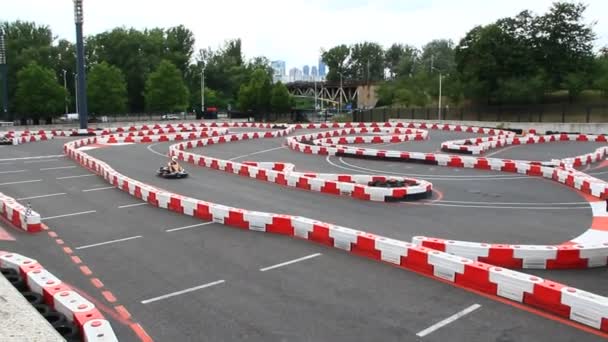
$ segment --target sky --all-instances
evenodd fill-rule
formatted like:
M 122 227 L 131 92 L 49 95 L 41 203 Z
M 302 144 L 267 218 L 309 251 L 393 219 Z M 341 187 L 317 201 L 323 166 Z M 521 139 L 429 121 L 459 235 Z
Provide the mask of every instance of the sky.
M 242 38 L 244 52 L 247 58 L 263 55 L 272 60 L 285 60 L 288 68 L 316 64 L 321 51 L 342 43 L 349 44 L 365 41 L 374 41 L 386 47 L 395 42 L 409 44 L 420 47 L 430 40 L 443 38 L 452 39 L 456 44 L 473 26 L 489 24 L 497 19 L 514 15 L 526 9 L 542 15 L 552 5 L 552 0 L 331 0 L 169 0 L 84 0 L 85 35 L 95 34 L 120 26 L 142 28 L 162 27 L 166 28 L 183 24 L 195 33 L 196 49 L 209 47 L 217 48 L 227 39 Z M 56 37 L 75 41 L 72 0 L 2 0 L 0 7 L 0 21 L 25 20 L 50 26 Z M 608 0 L 583 0 L 588 6 L 585 20 L 589 23 L 596 22 L 595 31 L 597 35 L 596 48 L 608 45 Z

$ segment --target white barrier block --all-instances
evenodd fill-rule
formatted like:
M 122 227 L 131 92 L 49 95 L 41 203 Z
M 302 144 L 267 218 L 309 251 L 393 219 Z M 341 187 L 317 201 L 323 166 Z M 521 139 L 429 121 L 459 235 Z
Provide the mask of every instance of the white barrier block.
M 433 269 L 434 269 L 433 274 L 437 277 L 453 282 L 455 281 L 455 274 L 458 273 L 463 274 L 464 270 L 465 264 L 469 264 L 473 262 L 472 260 L 468 259 L 458 256 L 445 253 L 438 251 L 432 251 L 428 253 L 428 263 L 434 266 Z
M 401 257 L 407 257 L 409 248 L 413 247 L 413 245 L 409 243 L 397 240 L 387 238 L 383 237 L 377 237 L 375 241 L 375 248 L 381 252 L 381 260 L 395 264 L 399 265 L 401 262 Z
M 212 216 L 212 220 L 217 223 L 224 224 L 224 220 L 229 216 L 230 207 L 218 204 L 210 203 L 209 204 L 209 211 Z
M 472 242 L 447 240 L 445 243 L 446 249 L 446 253 L 457 255 L 463 257 L 477 261 L 481 257 L 489 257 L 489 251 L 490 247 L 488 244 Z
M 266 224 L 272 224 L 273 218 L 272 214 L 264 212 L 252 211 L 246 211 L 243 216 L 245 221 L 249 222 L 249 230 L 259 231 L 266 232 Z
M 517 258 L 523 259 L 523 267 L 526 268 L 545 269 L 546 267 L 547 260 L 553 260 L 557 258 L 557 247 L 553 246 L 538 245 L 514 245 L 514 257 Z
M 351 249 L 351 245 L 357 241 L 357 231 L 356 230 L 340 226 L 330 225 L 329 236 L 334 239 L 334 247 L 345 250 L 350 251 Z
M 570 307 L 570 319 L 598 329 L 600 329 L 602 324 L 602 319 L 608 319 L 608 298 L 577 289 L 565 287 L 561 291 L 562 295 L 561 299 L 561 303 Z
M 96 319 L 86 322 L 83 326 L 83 332 L 84 342 L 118 342 L 118 339 L 115 334 L 110 323 L 106 320 Z
M 523 298 L 524 292 L 533 293 L 534 284 L 543 282 L 541 278 L 510 270 L 503 268 L 495 267 L 491 267 L 489 280 L 497 285 L 497 295 L 506 298 L 519 302 L 523 302 Z
M 86 312 L 95 309 L 94 305 L 79 294 L 77 292 L 69 290 L 70 291 L 65 291 L 59 292 L 54 295 L 54 309 L 63 314 L 71 321 L 74 321 L 74 313 Z
M 27 283 L 31 291 L 42 295 L 44 288 L 52 286 L 56 286 L 62 283 L 62 281 L 45 269 L 38 269 L 40 270 L 35 270 L 27 274 Z

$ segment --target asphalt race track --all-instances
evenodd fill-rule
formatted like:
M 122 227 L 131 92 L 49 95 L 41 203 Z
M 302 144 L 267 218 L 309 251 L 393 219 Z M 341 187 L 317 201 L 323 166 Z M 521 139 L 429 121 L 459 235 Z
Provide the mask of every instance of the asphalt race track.
M 41 214 L 50 231 L 34 235 L 23 233 L 0 221 L 0 250 L 9 250 L 35 258 L 94 302 L 109 319 L 120 341 L 163 341 L 542 341 L 598 341 L 606 337 L 525 307 L 487 297 L 395 267 L 302 240 L 235 229 L 153 207 L 114 187 L 62 155 L 62 146 L 69 139 L 58 139 L 15 146 L 0 146 L 0 191 L 30 205 Z M 294 163 L 298 171 L 355 174 L 381 174 L 416 177 L 433 182 L 433 198 L 420 201 L 388 203 L 366 201 L 296 189 L 183 163 L 190 175 L 184 180 L 170 180 L 157 177 L 154 171 L 166 163 L 168 147 L 176 142 L 123 145 L 93 149 L 87 152 L 129 177 L 180 194 L 240 208 L 309 217 L 402 240 L 421 235 L 469 241 L 520 244 L 559 244 L 583 233 L 591 225 L 592 213 L 588 202 L 577 191 L 549 180 L 519 174 L 390 161 L 381 161 L 302 154 L 286 148 L 285 137 L 218 144 L 190 151 L 234 161 L 278 161 Z M 576 142 L 510 146 L 489 151 L 486 156 L 527 160 L 547 160 L 581 155 L 596 150 L 600 143 Z M 608 296 L 608 271 L 605 267 L 585 270 L 528 270 L 524 271 L 601 295 Z M 438 151 L 442 141 L 479 136 L 474 134 L 430 130 L 430 140 L 384 145 L 386 149 L 428 152 Z M 601 162 L 580 169 L 608 181 L 608 164 Z M 448 325 L 426 329 L 464 310 L 463 314 Z M 132 328 L 137 323 L 144 329 Z

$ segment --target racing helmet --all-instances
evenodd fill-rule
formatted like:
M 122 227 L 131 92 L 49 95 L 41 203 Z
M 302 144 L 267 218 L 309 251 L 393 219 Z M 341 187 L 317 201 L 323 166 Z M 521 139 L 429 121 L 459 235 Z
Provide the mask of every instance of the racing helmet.
M 172 156 L 171 160 L 175 162 L 175 160 L 176 162 L 178 158 L 176 157 L 178 156 Z

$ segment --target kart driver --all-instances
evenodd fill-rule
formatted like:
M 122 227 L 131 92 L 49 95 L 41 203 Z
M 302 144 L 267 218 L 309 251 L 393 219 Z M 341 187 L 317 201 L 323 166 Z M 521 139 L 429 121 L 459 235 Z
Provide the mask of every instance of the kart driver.
M 177 161 L 177 157 L 175 156 L 173 156 L 168 164 L 168 168 L 171 173 L 176 173 L 181 171 L 182 169 L 178 162 Z

